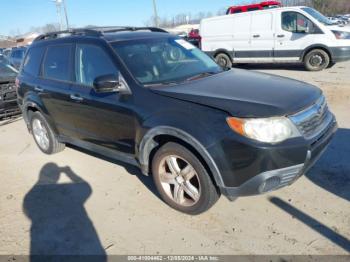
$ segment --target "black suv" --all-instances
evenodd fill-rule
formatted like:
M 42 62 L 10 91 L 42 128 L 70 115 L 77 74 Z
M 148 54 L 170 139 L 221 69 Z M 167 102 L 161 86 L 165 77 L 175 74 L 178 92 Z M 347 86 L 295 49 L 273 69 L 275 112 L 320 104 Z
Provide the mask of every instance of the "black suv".
M 18 80 L 19 103 L 26 123 L 38 146 L 44 153 L 51 154 L 64 150 L 65 144 L 73 145 L 138 166 L 145 175 L 152 175 L 156 186 L 163 200 L 177 210 L 191 214 L 198 214 L 210 208 L 222 194 L 232 200 L 238 197 L 265 193 L 292 184 L 314 164 L 329 143 L 337 128 L 336 120 L 329 110 L 320 89 L 302 82 L 264 74 L 235 69 L 227 71 L 222 70 L 212 59 L 184 40 L 156 28 L 138 28 L 116 27 L 111 28 L 79 29 L 42 35 L 30 47 L 24 60 Z

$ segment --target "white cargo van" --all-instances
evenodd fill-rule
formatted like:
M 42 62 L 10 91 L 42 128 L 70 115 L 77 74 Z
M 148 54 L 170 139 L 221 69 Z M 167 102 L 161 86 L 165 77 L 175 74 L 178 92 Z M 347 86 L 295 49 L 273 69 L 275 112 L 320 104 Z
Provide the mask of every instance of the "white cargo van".
M 214 57 L 221 67 L 231 67 L 233 63 L 254 63 L 289 62 L 302 62 L 308 70 L 313 71 L 323 70 L 337 62 L 350 59 L 350 27 L 343 27 L 335 26 L 324 16 L 314 9 L 307 7 L 284 7 L 215 17 L 201 20 L 200 32 L 202 39 L 201 46 L 202 50 Z

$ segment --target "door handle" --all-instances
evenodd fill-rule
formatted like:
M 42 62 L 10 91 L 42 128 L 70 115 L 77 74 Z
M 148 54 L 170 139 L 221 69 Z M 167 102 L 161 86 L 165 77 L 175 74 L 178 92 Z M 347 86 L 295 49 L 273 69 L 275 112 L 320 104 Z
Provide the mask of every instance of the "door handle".
M 276 36 L 279 38 L 282 38 L 286 36 L 284 34 L 280 34 Z
M 33 89 L 37 92 L 43 92 L 44 90 L 44 89 L 37 87 L 36 87 Z
M 261 36 L 257 34 L 258 35 L 253 35 L 254 38 L 259 38 Z
M 70 97 L 71 99 L 76 101 L 80 102 L 84 100 L 83 98 L 77 95 L 71 94 Z

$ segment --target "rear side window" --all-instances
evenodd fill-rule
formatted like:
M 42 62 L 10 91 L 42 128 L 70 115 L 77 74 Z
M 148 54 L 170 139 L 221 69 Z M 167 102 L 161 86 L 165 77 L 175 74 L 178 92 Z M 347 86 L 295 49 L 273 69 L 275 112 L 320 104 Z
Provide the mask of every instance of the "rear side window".
M 63 81 L 70 81 L 70 65 L 71 45 L 59 45 L 57 46 L 52 46 L 47 48 L 45 60 L 43 66 L 43 77 L 45 78 Z
M 260 10 L 260 8 L 258 7 L 253 7 L 246 9 L 249 11 L 253 11 Z
M 230 12 L 233 14 L 240 13 L 242 13 L 242 10 L 241 9 L 237 9 Z
M 40 47 L 34 47 L 29 49 L 25 58 L 23 65 L 22 71 L 30 75 L 34 76 L 38 76 L 40 71 L 40 66 L 43 54 L 44 49 Z
M 117 75 L 117 70 L 110 58 L 102 48 L 92 45 L 78 44 L 76 48 L 75 59 L 75 72 L 76 82 L 83 85 L 89 86 L 93 86 L 94 79 L 98 77 L 108 75 Z

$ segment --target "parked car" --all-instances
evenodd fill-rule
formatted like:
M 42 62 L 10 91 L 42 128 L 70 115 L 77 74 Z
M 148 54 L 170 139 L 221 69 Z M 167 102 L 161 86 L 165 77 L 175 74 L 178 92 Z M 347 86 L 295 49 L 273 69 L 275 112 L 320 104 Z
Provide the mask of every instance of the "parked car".
M 235 14 L 244 12 L 248 12 L 253 11 L 262 10 L 280 7 L 282 6 L 280 2 L 276 1 L 267 1 L 259 3 L 247 5 L 239 6 L 235 6 L 229 7 L 226 13 L 227 14 Z
M 15 81 L 18 71 L 10 65 L 4 60 L 0 60 L 0 121 L 4 118 L 10 117 L 19 114 L 20 112 L 19 108 L 17 104 L 17 98 L 15 86 Z
M 186 36 L 186 40 L 192 44 L 197 47 L 200 47 L 200 43 L 201 39 L 199 32 L 199 29 L 192 29 L 189 33 L 187 37 Z
M 9 63 L 7 57 L 2 54 L 0 54 L 0 62 L 7 63 Z
M 9 48 L 5 49 L 4 49 L 2 54 L 7 58 L 8 58 L 11 52 L 11 49 Z
M 337 128 L 335 117 L 330 111 L 320 89 L 302 82 L 265 74 L 236 69 L 224 71 L 208 56 L 185 40 L 155 28 L 116 27 L 112 28 L 79 29 L 43 35 L 36 39 L 28 51 L 18 79 L 18 100 L 26 123 L 40 150 L 47 154 L 53 154 L 63 150 L 67 143 L 138 166 L 145 175 L 151 175 L 162 199 L 172 207 L 187 214 L 198 214 L 207 210 L 216 202 L 221 193 L 232 200 L 238 197 L 265 193 L 292 184 L 311 167 L 324 151 Z
M 11 65 L 17 69 L 19 69 L 23 60 L 26 50 L 25 46 L 20 48 L 16 48 L 12 49 L 12 50 L 9 56 L 9 61 Z
M 307 70 L 314 71 L 320 71 L 338 62 L 350 59 L 350 28 L 335 26 L 325 17 L 314 9 L 307 7 L 286 7 L 239 14 L 228 16 L 219 16 L 202 20 L 200 28 L 202 50 L 213 57 L 223 67 L 228 68 L 232 67 L 233 63 L 262 63 L 297 62 L 304 63 Z
M 343 21 L 342 21 L 339 19 L 335 17 L 328 17 L 328 18 L 332 23 L 334 25 L 343 25 Z

